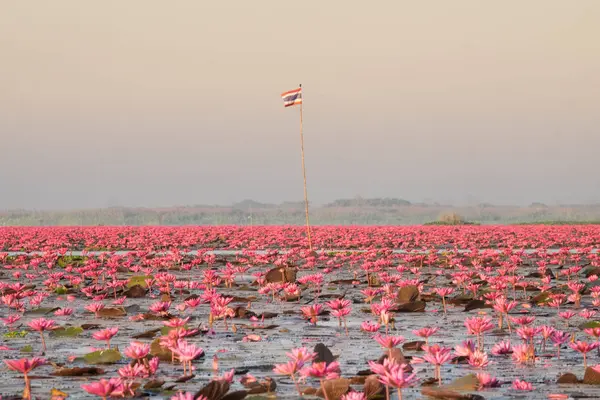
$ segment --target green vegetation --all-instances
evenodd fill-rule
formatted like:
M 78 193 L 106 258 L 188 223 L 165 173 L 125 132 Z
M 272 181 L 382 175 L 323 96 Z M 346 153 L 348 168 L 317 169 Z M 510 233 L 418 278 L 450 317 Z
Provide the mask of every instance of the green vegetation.
M 23 330 L 19 331 L 10 331 L 3 334 L 3 338 L 8 339 L 23 338 L 29 334 L 29 331 Z
M 470 206 L 453 206 L 436 204 L 414 203 L 402 199 L 386 198 L 378 198 L 366 199 L 359 197 L 351 199 L 340 199 L 322 206 L 310 205 L 311 223 L 315 225 L 401 225 L 520 224 L 600 224 L 600 204 L 584 205 L 548 205 L 541 203 L 533 203 L 528 206 L 503 206 L 486 203 Z M 280 204 L 267 204 L 249 200 L 245 200 L 230 206 L 213 206 L 199 205 L 195 206 L 151 209 L 147 208 L 112 208 L 56 212 L 50 211 L 27 211 L 23 210 L 0 212 L 0 226 L 137 226 L 162 225 L 169 226 L 192 225 L 304 225 L 304 206 L 302 202 L 287 202 Z M 67 255 L 59 259 L 58 264 L 63 267 L 68 264 L 80 265 L 85 260 Z M 460 216 L 461 221 L 452 221 L 451 216 Z M 449 215 L 449 221 L 439 217 Z

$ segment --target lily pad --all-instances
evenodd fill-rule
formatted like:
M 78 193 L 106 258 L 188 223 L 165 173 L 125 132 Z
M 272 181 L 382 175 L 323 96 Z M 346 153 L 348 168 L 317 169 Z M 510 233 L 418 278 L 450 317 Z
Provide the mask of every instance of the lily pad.
M 54 330 L 50 332 L 50 336 L 55 337 L 75 337 L 84 332 L 84 329 L 81 327 L 61 327 L 59 328 Z
M 87 376 L 100 375 L 105 373 L 105 371 L 99 368 L 93 367 L 82 367 L 84 368 L 76 367 L 72 368 L 59 368 L 50 374 L 56 376 Z
M 33 347 L 31 345 L 27 345 L 23 347 L 19 350 L 23 353 L 33 353 Z
M 24 314 L 33 315 L 46 315 L 54 312 L 60 309 L 60 307 L 52 307 L 54 308 L 46 307 L 41 307 L 39 308 L 38 308 L 26 311 L 25 312 Z
M 140 275 L 136 276 L 132 276 L 129 280 L 126 287 L 131 288 L 137 285 L 141 286 L 143 288 L 147 288 L 146 282 L 146 279 L 151 279 L 154 277 L 151 275 Z
M 583 330 L 586 329 L 599 328 L 600 326 L 600 321 L 588 321 L 590 322 L 586 322 L 579 325 L 579 329 Z
M 122 356 L 120 352 L 116 350 L 112 349 L 105 350 L 101 350 L 86 354 L 82 359 L 88 364 L 94 365 L 97 364 L 110 364 L 115 363 L 121 360 Z

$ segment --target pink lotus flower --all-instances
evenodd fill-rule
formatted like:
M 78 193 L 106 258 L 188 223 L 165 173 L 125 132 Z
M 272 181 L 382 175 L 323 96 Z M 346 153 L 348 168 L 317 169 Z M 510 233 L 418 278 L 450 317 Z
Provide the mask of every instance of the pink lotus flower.
M 14 371 L 23 373 L 24 377 L 25 385 L 25 389 L 23 394 L 23 398 L 27 400 L 31 400 L 31 390 L 30 381 L 28 375 L 29 372 L 38 367 L 46 364 L 46 359 L 35 357 L 30 359 L 24 358 L 16 360 L 4 360 L 4 362 L 9 369 Z
M 130 346 L 125 349 L 124 354 L 128 357 L 137 360 L 145 358 L 149 354 L 150 350 L 150 345 L 139 342 L 131 342 Z
M 484 368 L 488 366 L 489 362 L 487 354 L 483 352 L 477 351 L 475 351 L 469 355 L 468 361 L 469 365 L 470 365 L 475 368 Z
M 67 308 L 62 308 L 54 312 L 54 315 L 57 316 L 68 316 L 72 315 L 73 311 L 73 309 L 71 308 L 65 307 Z
M 482 390 L 488 388 L 493 388 L 501 386 L 498 380 L 498 379 L 494 377 L 487 373 L 479 373 L 476 375 L 479 382 L 479 390 Z
M 398 389 L 398 397 L 401 398 L 401 389 L 407 387 L 414 385 L 418 380 L 415 373 L 410 374 L 407 364 L 399 364 L 392 360 L 385 358 L 382 364 L 376 363 L 372 361 L 369 361 L 369 366 L 372 372 L 378 376 L 378 381 L 385 385 L 388 392 L 386 397 L 389 398 L 389 386 Z
M 360 392 L 349 392 L 341 397 L 341 400 L 367 400 L 364 393 Z
M 577 351 L 578 352 L 582 353 L 584 361 L 584 368 L 587 368 L 587 356 L 586 358 L 587 353 L 599 347 L 600 343 L 596 342 L 594 343 L 590 343 L 583 341 L 577 341 L 574 343 L 569 343 L 569 345 L 572 349 Z
M 109 328 L 98 331 L 93 333 L 92 336 L 95 340 L 104 341 L 108 342 L 107 343 L 107 348 L 110 349 L 110 341 L 118 332 L 119 328 L 117 327 L 111 327 L 113 328 Z
M 42 352 L 46 352 L 46 344 L 43 332 L 49 330 L 53 330 L 57 328 L 54 320 L 48 320 L 44 318 L 38 318 L 40 319 L 33 320 L 28 323 L 28 326 L 32 329 L 38 331 L 40 335 L 42 343 Z
M 531 383 L 522 380 L 516 379 L 515 379 L 512 384 L 513 389 L 521 391 L 529 391 L 533 390 L 533 387 Z
M 122 382 L 119 378 L 111 378 L 110 380 L 102 379 L 100 381 L 82 385 L 80 387 L 90 394 L 98 396 L 105 400 L 109 397 L 114 396 L 120 396 L 124 391 L 124 386 Z
M 428 339 L 436 333 L 438 332 L 439 328 L 437 327 L 425 327 L 418 330 L 414 330 L 411 332 L 417 336 L 421 337 L 425 339 L 426 345 L 428 345 Z
M 405 338 L 401 336 L 389 336 L 387 335 L 383 336 L 378 334 L 374 336 L 374 339 L 385 349 L 390 350 L 397 346 L 405 341 Z
M 435 366 L 435 378 L 438 379 L 438 383 L 441 384 L 441 365 L 449 362 L 455 357 L 451 354 L 452 350 L 451 348 L 445 348 L 436 344 L 431 346 L 423 346 L 422 349 L 427 353 L 422 357 L 414 357 L 411 361 L 412 364 L 416 364 L 424 362 L 427 362 Z
M 312 363 L 311 366 L 305 366 L 300 372 L 301 375 L 305 377 L 310 377 L 322 379 L 335 379 L 339 377 L 340 372 L 339 363 L 337 362 L 332 362 L 328 364 L 325 362 L 319 362 L 317 363 Z
M 365 331 L 366 332 L 373 333 L 378 331 L 380 327 L 380 324 L 371 322 L 369 321 L 364 321 L 361 325 L 361 330 Z
M 496 343 L 492 348 L 491 353 L 496 356 L 509 354 L 512 353 L 512 349 L 510 341 L 503 341 Z

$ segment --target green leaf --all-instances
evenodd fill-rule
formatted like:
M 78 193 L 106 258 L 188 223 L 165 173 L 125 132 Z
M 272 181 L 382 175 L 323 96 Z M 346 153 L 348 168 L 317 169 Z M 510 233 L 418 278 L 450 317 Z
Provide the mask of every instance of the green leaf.
M 29 334 L 29 331 L 23 330 L 21 331 L 12 331 L 4 333 L 3 336 L 6 339 L 22 338 Z
M 24 314 L 33 315 L 37 315 L 41 314 L 42 315 L 46 315 L 54 312 L 60 309 L 60 307 L 53 307 L 55 308 L 47 307 L 41 307 L 39 308 L 38 308 L 26 311 Z
M 55 337 L 75 337 L 84 332 L 83 328 L 79 327 L 61 327 L 50 332 L 50 336 Z
M 68 293 L 68 289 L 64 286 L 58 286 L 54 291 L 55 293 L 59 295 L 63 295 Z
M 167 336 L 171 330 L 175 329 L 177 328 L 167 326 L 163 326 L 160 331 L 162 336 Z M 188 325 L 187 324 L 182 327 L 185 329 L 189 329 Z
M 112 349 L 105 350 L 101 350 L 86 354 L 82 359 L 88 364 L 94 365 L 97 364 L 110 364 L 115 363 L 121 360 L 122 356 L 120 352 L 116 350 Z
M 31 345 L 27 345 L 23 347 L 19 350 L 23 353 L 33 353 L 33 349 Z
M 146 279 L 151 279 L 154 277 L 151 275 L 141 275 L 137 276 L 132 276 L 129 280 L 126 287 L 130 288 L 136 285 L 138 285 L 144 288 L 148 288 L 145 282 Z
M 583 330 L 586 329 L 596 328 L 600 327 L 600 321 L 588 321 L 590 322 L 581 323 L 583 324 L 579 325 L 579 329 Z

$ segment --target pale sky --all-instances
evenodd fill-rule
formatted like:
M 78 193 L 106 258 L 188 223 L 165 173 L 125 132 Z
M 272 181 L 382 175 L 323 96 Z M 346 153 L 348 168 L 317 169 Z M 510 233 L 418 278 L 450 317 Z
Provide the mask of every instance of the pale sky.
M 399 197 L 414 201 L 517 203 L 600 202 L 600 0 L 458 0 L 418 1 L 258 0 L 218 1 L 196 0 L 2 1 L 0 5 L 0 208 L 62 209 L 116 205 L 143 206 L 230 203 L 248 198 L 266 202 L 302 200 L 298 107 L 285 109 L 279 94 L 303 84 L 305 145 L 309 197 L 314 204 L 344 197 Z

